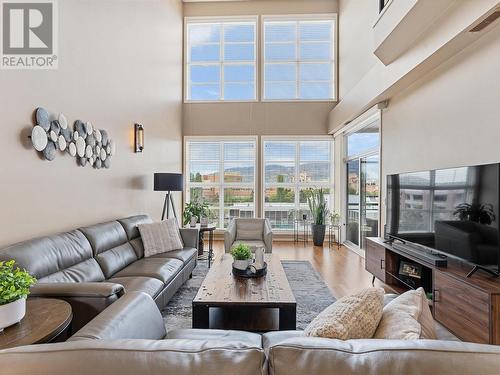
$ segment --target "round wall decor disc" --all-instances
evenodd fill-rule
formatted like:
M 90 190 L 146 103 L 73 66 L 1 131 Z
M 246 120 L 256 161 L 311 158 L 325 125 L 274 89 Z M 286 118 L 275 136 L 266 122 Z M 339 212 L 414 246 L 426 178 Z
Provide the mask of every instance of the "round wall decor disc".
M 93 155 L 93 151 L 91 146 L 89 145 L 86 146 L 85 155 L 88 159 L 89 158 Z
M 46 148 L 48 140 L 47 135 L 45 131 L 42 127 L 37 125 L 32 130 L 31 140 L 34 148 L 38 151 L 42 151 Z
M 40 107 L 36 109 L 36 120 L 38 125 L 42 127 L 45 131 L 48 131 L 50 127 L 49 116 L 48 112 L 44 109 L 44 108 Z
M 94 135 L 97 142 L 101 142 L 102 140 L 102 135 L 99 129 L 94 129 Z
M 67 129 L 67 125 L 68 125 L 66 117 L 65 118 L 64 114 L 60 113 L 58 117 L 59 124 L 62 129 Z
M 58 140 L 58 136 L 55 131 L 51 130 L 49 134 L 50 134 L 50 139 L 54 142 L 56 142 Z
M 71 142 L 68 147 L 69 153 L 72 157 L 75 157 L 77 152 L 75 143 Z
M 106 160 L 107 155 L 105 150 L 103 147 L 100 151 L 100 158 L 102 161 Z
M 76 141 L 77 156 L 78 155 L 81 159 L 85 154 L 85 140 L 81 137 L 79 137 Z
M 50 141 L 47 145 L 45 149 L 43 151 L 43 155 L 46 160 L 51 161 L 55 159 L 56 155 L 56 146 L 54 142 Z
M 67 143 L 63 135 L 60 135 L 58 138 L 58 142 L 57 142 L 59 150 L 61 151 L 65 151 L 67 146 Z
M 85 123 L 87 134 L 88 135 L 94 134 L 93 133 L 93 125 L 89 121 Z

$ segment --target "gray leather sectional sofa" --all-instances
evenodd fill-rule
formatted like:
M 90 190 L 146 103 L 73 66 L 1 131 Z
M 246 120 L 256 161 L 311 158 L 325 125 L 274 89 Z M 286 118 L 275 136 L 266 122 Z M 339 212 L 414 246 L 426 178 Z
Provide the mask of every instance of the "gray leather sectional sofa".
M 300 331 L 269 332 L 263 335 L 234 331 L 180 329 L 166 333 L 163 319 L 151 297 L 145 293 L 130 292 L 106 309 L 64 343 L 27 346 L 0 351 L 0 361 L 7 366 L 9 374 L 24 375 L 40 374 L 63 375 L 109 374 L 130 375 L 142 374 L 209 375 L 347 375 L 381 374 L 386 375 L 470 374 L 497 375 L 500 368 L 500 347 L 451 341 L 429 340 L 402 341 L 398 340 L 351 340 L 345 341 L 304 337 Z
M 145 258 L 143 245 L 137 225 L 152 221 L 147 215 L 139 215 L 81 228 L 68 232 L 30 240 L 0 249 L 0 260 L 14 259 L 20 267 L 25 268 L 38 279 L 38 283 L 31 288 L 31 296 L 60 298 L 69 302 L 73 309 L 72 331 L 76 331 L 127 292 L 143 292 L 153 298 L 158 308 L 162 309 L 178 289 L 190 276 L 197 263 L 198 229 L 180 229 L 185 248 Z

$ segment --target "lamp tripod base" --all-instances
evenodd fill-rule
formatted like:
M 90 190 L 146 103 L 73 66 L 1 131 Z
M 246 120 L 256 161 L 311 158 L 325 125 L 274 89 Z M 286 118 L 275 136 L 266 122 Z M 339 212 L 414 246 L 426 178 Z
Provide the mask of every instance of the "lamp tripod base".
M 177 219 L 174 203 L 171 192 L 170 191 L 166 193 L 163 208 L 161 221 L 165 220 L 165 214 L 167 219 L 170 217 L 170 206 L 172 206 L 173 216 Z

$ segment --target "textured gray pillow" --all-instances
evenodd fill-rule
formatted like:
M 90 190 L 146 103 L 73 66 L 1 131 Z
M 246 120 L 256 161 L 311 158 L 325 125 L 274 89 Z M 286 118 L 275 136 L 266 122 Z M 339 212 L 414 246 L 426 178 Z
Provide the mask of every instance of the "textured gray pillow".
M 144 257 L 149 257 L 153 255 L 184 248 L 176 219 L 172 218 L 157 223 L 139 224 L 138 228 L 141 235 L 144 246 Z

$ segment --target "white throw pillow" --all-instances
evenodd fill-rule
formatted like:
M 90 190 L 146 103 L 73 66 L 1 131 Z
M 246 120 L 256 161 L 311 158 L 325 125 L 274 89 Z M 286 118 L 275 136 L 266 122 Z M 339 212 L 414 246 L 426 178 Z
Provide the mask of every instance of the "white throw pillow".
M 411 290 L 402 294 L 393 300 L 384 307 L 382 318 L 373 338 L 380 339 L 399 339 L 404 340 L 427 339 L 436 339 L 435 323 L 427 301 L 426 295 L 423 287 L 416 290 Z
M 368 288 L 354 295 L 343 297 L 328 307 L 317 316 L 306 328 L 304 332 L 307 336 L 325 337 L 326 338 L 346 340 L 353 339 L 362 339 L 371 338 L 376 330 L 382 315 L 384 296 L 384 290 L 381 288 Z
M 170 251 L 182 249 L 184 248 L 176 218 L 172 218 L 157 223 L 139 224 L 138 228 L 140 232 L 144 246 L 144 257 L 146 258 L 158 254 Z

